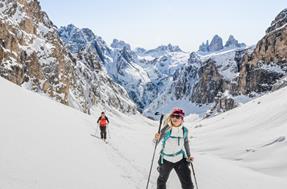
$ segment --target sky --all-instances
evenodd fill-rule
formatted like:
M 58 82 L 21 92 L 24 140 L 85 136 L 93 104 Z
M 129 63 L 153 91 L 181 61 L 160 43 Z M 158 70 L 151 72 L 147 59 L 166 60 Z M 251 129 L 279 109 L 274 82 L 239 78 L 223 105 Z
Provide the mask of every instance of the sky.
M 287 8 L 286 0 L 192 0 L 77 0 L 39 0 L 42 8 L 57 27 L 73 24 L 80 28 L 89 28 L 98 36 L 100 36 L 109 44 L 115 39 L 123 40 L 131 45 L 132 48 L 141 47 L 148 49 L 155 48 L 160 45 L 166 45 L 170 43 L 173 45 L 178 45 L 183 51 L 194 51 L 198 49 L 199 45 L 207 40 L 211 41 L 212 37 L 216 34 L 222 37 L 224 44 L 231 33 L 239 42 L 243 42 L 249 45 L 255 45 L 264 35 L 266 30 L 274 19 L 283 9 Z

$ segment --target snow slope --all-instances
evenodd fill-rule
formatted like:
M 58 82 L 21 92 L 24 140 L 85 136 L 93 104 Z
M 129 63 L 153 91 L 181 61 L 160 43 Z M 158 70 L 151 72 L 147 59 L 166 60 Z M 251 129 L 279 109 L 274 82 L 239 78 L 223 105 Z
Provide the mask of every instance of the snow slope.
M 112 188 L 119 186 L 126 188 L 135 189 L 134 184 L 129 178 L 129 172 L 133 171 L 132 166 L 128 172 L 119 166 L 127 164 L 124 158 L 118 158 L 119 154 L 114 149 L 103 144 L 102 141 L 90 136 L 96 121 L 96 117 L 90 117 L 73 109 L 23 89 L 1 78 L 0 77 L 1 95 L 1 103 L 0 113 L 1 117 L 0 134 L 0 188 L 10 189 L 15 188 L 29 189 L 36 188 L 78 188 Z M 112 122 L 116 122 L 114 118 L 110 117 Z M 109 182 L 110 178 L 114 182 Z
M 286 179 L 287 177 L 287 162 L 285 157 L 287 156 L 287 102 L 286 98 L 287 92 L 287 87 L 253 100 L 245 104 L 238 108 L 234 109 L 216 117 L 198 122 L 191 123 L 194 127 L 194 134 L 196 137 L 193 141 L 194 147 L 196 151 L 211 153 L 225 159 L 231 160 L 238 165 L 246 167 L 268 175 L 279 176 Z
M 93 188 L 104 189 L 124 188 L 128 189 L 145 188 L 153 147 L 151 140 L 154 133 L 157 129 L 157 123 L 149 120 L 140 115 L 125 115 L 116 111 L 108 113 L 111 123 L 109 128 L 110 134 L 108 145 L 89 134 L 94 133 L 98 134 L 95 124 L 97 116 L 89 116 L 63 105 L 50 100 L 19 87 L 5 80 L 0 78 L 1 91 L 0 96 L 0 189 L 32 189 L 36 188 L 63 189 Z M 250 102 L 247 106 L 249 113 L 242 105 L 242 110 L 236 109 L 211 119 L 200 122 L 193 121 L 192 117 L 186 118 L 186 125 L 190 128 L 197 126 L 192 135 L 192 152 L 195 157 L 194 165 L 200 189 L 270 189 L 282 189 L 287 187 L 287 183 L 280 173 L 284 173 L 286 161 L 283 157 L 285 153 L 284 141 L 268 146 L 265 156 L 270 155 L 268 160 L 276 162 L 281 165 L 283 169 L 271 168 L 270 174 L 258 169 L 252 169 L 248 166 L 257 159 L 260 168 L 264 168 L 262 161 L 268 159 L 263 156 L 253 156 L 250 161 L 245 160 L 241 163 L 232 159 L 233 152 L 239 147 L 243 148 L 246 142 L 237 142 L 238 138 L 245 139 L 253 144 L 248 136 L 253 136 L 253 140 L 264 144 L 269 140 L 260 138 L 265 134 L 276 133 L 278 137 L 286 134 L 284 119 L 279 117 L 286 112 L 286 104 L 273 104 L 268 97 L 263 97 L 260 104 Z M 263 106 L 266 102 L 274 112 L 274 120 L 269 120 L 270 124 L 262 128 L 258 126 L 263 120 L 250 116 L 258 106 Z M 167 184 L 169 189 L 181 188 L 179 182 L 173 171 Z M 249 133 L 241 132 L 238 125 L 241 118 L 246 118 L 250 115 L 242 129 L 249 127 Z M 154 165 L 151 181 L 150 188 L 156 189 L 156 179 L 158 175 Z M 287 88 L 276 92 L 278 98 L 287 93 Z M 258 109 L 264 116 L 266 112 Z M 95 110 L 98 115 L 101 110 Z M 232 132 L 237 135 L 229 136 Z M 275 155 L 282 155 L 278 159 Z M 282 154 L 277 150 L 283 150 Z M 272 122 L 275 127 L 271 127 Z M 230 141 L 234 138 L 235 142 Z

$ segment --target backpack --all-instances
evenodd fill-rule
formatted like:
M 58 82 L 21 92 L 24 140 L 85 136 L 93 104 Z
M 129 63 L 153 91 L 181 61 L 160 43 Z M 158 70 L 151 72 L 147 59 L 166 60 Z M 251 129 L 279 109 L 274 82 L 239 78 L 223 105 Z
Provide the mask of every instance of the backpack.
M 182 154 L 185 159 L 187 157 L 185 151 L 182 149 L 179 151 L 173 154 L 168 154 L 164 153 L 164 149 L 165 147 L 166 141 L 170 138 L 178 139 L 178 145 L 180 145 L 180 139 L 183 137 L 179 137 L 171 136 L 172 130 L 173 129 L 171 129 L 167 131 L 164 136 L 162 144 L 163 144 L 163 146 L 160 152 L 160 163 L 163 164 L 164 155 L 165 156 L 173 157 L 181 154 Z M 188 138 L 188 129 L 186 127 L 182 127 L 183 136 L 184 140 Z
M 102 118 L 99 118 L 99 123 L 101 127 L 105 127 L 107 125 L 107 121 L 106 117 Z

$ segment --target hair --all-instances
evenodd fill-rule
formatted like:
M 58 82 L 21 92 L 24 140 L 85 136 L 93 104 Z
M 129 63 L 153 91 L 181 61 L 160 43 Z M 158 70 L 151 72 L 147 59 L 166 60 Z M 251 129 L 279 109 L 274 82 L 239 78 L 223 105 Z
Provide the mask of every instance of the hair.
M 168 125 L 170 127 L 172 127 L 171 118 L 171 113 L 168 114 L 168 115 L 164 117 L 163 125 L 165 126 Z

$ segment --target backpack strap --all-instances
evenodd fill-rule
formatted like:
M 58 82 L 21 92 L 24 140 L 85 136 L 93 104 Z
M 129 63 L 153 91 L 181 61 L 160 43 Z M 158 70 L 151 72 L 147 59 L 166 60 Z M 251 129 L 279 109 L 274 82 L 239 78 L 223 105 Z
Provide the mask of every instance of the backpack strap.
M 169 140 L 167 139 L 171 137 L 171 129 L 169 129 L 165 134 L 163 140 L 162 145 L 163 143 L 163 150 L 165 147 L 166 141 Z
M 179 137 L 171 136 L 172 130 L 173 129 L 169 129 L 165 134 L 163 140 L 163 149 L 165 146 L 166 141 L 170 138 L 178 138 L 178 144 L 181 137 Z M 182 128 L 183 134 L 183 138 L 186 139 L 187 139 L 188 135 L 188 130 L 187 128 L 183 126 Z
M 177 138 L 178 140 L 178 145 L 180 145 L 180 138 L 181 138 L 183 137 L 179 137 L 171 136 L 172 130 L 173 129 L 169 129 L 165 134 L 163 140 L 162 144 L 163 144 L 162 150 L 160 152 L 160 163 L 163 164 L 163 157 L 166 156 L 172 157 L 182 154 L 185 159 L 187 157 L 185 151 L 182 149 L 179 151 L 173 154 L 168 154 L 164 153 L 164 150 L 166 142 L 169 138 Z M 186 127 L 182 127 L 184 141 L 188 136 L 188 129 Z

